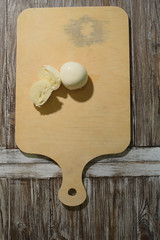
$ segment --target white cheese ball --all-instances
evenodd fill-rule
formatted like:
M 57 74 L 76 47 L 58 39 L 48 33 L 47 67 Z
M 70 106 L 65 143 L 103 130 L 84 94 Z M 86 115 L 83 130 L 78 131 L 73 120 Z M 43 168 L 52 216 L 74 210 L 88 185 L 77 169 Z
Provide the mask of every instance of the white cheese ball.
M 67 89 L 72 90 L 78 89 L 83 87 L 87 82 L 88 78 L 88 75 L 86 70 L 80 63 L 74 62 L 67 62 L 62 66 L 60 70 L 61 80 L 63 84 Z

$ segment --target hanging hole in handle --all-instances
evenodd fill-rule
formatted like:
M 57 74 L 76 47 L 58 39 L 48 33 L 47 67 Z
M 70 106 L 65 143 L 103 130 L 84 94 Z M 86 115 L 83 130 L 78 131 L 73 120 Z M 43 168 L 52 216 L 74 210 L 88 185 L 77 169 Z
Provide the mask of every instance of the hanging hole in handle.
M 73 196 L 75 196 L 77 192 L 76 189 L 72 188 L 71 187 L 68 191 L 68 195 Z

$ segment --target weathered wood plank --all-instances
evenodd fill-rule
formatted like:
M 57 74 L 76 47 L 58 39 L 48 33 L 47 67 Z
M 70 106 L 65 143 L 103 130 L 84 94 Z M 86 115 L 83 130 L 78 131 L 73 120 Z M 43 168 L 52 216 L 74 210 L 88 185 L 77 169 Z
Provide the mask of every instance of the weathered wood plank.
M 15 148 L 16 146 L 14 132 L 15 134 L 15 93 L 16 71 L 16 51 L 17 37 L 16 39 L 17 33 L 17 19 L 19 14 L 25 9 L 31 7 L 37 7 L 37 1 L 35 0 L 29 1 L 21 0 L 23 1 L 16 0 L 14 1 L 7 1 L 7 25 L 6 29 L 7 49 L 7 94 L 6 115 L 6 127 L 7 131 L 6 136 L 7 140 L 6 141 L 7 148 Z
M 100 163 L 112 163 L 117 162 L 115 163 L 124 162 L 134 162 L 145 163 L 150 161 L 151 162 L 159 162 L 160 160 L 160 149 L 159 147 L 145 148 L 138 148 L 132 147 L 134 148 L 128 149 L 124 152 L 120 154 L 101 156 L 94 159 L 90 164 L 92 163 L 93 164 L 97 162 Z M 53 163 L 53 161 L 47 157 L 34 154 L 26 154 L 22 152 L 18 149 L 10 149 L 0 148 L 0 164 L 8 163 L 9 164 L 27 163 L 29 164 L 34 163 L 38 164 L 39 163 Z
M 61 170 L 57 165 L 53 164 L 1 164 L 0 167 L 0 177 L 20 178 L 36 178 L 41 179 L 53 177 L 62 177 Z
M 83 176 L 86 177 L 115 177 L 136 176 L 159 176 L 160 174 L 160 163 L 138 163 L 132 162 L 128 163 L 122 162 L 124 163 L 97 163 L 93 165 L 88 168 L 88 166 L 84 169 Z M 41 179 L 55 177 L 62 177 L 62 173 L 60 168 L 57 165 L 53 164 L 42 164 L 38 163 L 40 164 L 1 164 L 0 167 L 0 177 L 21 178 L 37 178 Z
M 160 174 L 160 163 L 152 163 L 154 164 L 146 163 L 136 163 L 134 162 L 128 163 L 122 162 L 124 163 L 97 163 L 91 166 L 87 166 L 84 170 L 83 175 L 85 177 L 103 177 L 134 176 L 159 176 Z M 62 177 L 61 169 L 56 165 L 54 164 L 2 164 L 0 166 L 0 177 L 23 178 L 38 178 L 40 179 L 54 177 Z
M 137 199 L 137 207 L 138 213 L 137 211 L 138 223 L 138 239 L 145 240 L 149 239 L 154 240 L 159 240 L 160 238 L 160 207 L 159 209 L 160 203 L 160 190 L 159 192 L 160 186 L 160 177 L 152 177 L 148 178 L 145 177 L 141 178 L 137 178 L 136 181 L 136 187 L 137 191 L 136 195 Z
M 88 201 L 78 207 L 67 207 L 62 204 L 57 197 L 57 193 L 60 186 L 61 182 L 51 178 L 51 239 L 62 239 L 66 240 L 77 239 L 81 240 L 86 239 L 90 240 L 97 239 L 103 240 L 104 239 L 114 239 L 135 240 L 137 235 L 136 203 L 135 195 L 136 191 L 133 177 L 130 179 L 118 179 L 99 178 L 95 179 L 85 179 L 84 182 L 88 195 Z
M 136 198 L 134 198 L 135 194 L 135 186 L 133 178 L 129 179 L 128 178 L 124 179 L 120 179 L 114 178 L 116 179 L 105 179 L 101 180 L 101 179 L 93 181 L 93 183 L 95 190 L 95 199 L 94 208 L 96 212 L 95 224 L 94 227 L 101 226 L 100 223 L 102 221 L 103 230 L 105 233 L 105 226 L 108 225 L 108 234 L 102 235 L 105 234 L 101 231 L 101 227 L 99 228 L 95 238 L 96 240 L 100 234 L 101 238 L 100 239 L 115 239 L 126 239 L 124 240 L 132 239 L 136 239 L 137 228 L 136 221 Z M 103 215 L 103 210 L 105 213 L 105 218 L 101 219 Z M 130 219 L 131 215 L 133 217 Z
M 6 2 L 7 1 L 4 0 L 0 1 L 0 41 L 1 45 L 0 50 L 0 146 L 3 147 L 1 146 L 5 147 L 6 145 Z
M 126 240 L 131 239 L 151 239 L 158 240 L 160 235 L 160 211 L 159 207 L 160 195 L 159 191 L 160 183 L 160 177 L 127 177 L 125 178 L 88 178 L 84 179 L 84 184 L 87 190 L 88 199 L 85 203 L 78 207 L 69 207 L 65 206 L 59 201 L 57 193 L 61 184 L 62 180 L 53 178 L 49 180 L 28 180 L 20 179 L 10 180 L 9 193 L 10 197 L 6 196 L 7 180 L 1 179 L 0 192 L 4 199 L 0 203 L 3 215 L 3 222 L 8 215 L 7 208 L 8 200 L 11 209 L 9 221 L 10 228 L 9 233 L 10 239 L 58 239 L 65 239 L 69 240 L 76 239 L 115 239 L 119 240 L 122 239 Z M 4 231 L 1 231 L 0 234 L 3 236 Z M 7 234 L 3 239 L 8 239 Z
M 160 148 L 156 148 L 134 148 L 130 151 L 124 155 L 123 154 L 119 155 L 107 156 L 99 157 L 87 164 L 85 168 L 83 173 L 83 177 L 104 177 L 127 176 L 160 176 Z M 29 177 L 38 178 L 63 177 L 62 176 L 61 170 L 57 164 L 48 158 L 31 155 L 31 158 L 24 155 L 17 149 L 10 150 L 0 149 L 0 177 L 10 177 L 14 178 L 18 177 L 27 178 Z
M 43 7 L 72 7 L 74 3 L 74 1 L 72 0 L 65 0 L 67 1 L 61 0 L 53 0 L 49 1 L 44 4 L 43 1 L 44 0 L 38 0 L 40 1 L 38 2 L 43 4 Z
M 81 0 L 83 1 L 79 0 L 74 0 L 73 2 L 73 6 L 103 6 L 103 1 L 101 0 L 92 0 L 94 1 L 90 0 Z
M 25 179 L 19 180 L 13 180 L 13 178 L 10 182 L 10 210 L 11 208 L 10 217 L 10 239 L 12 240 L 19 239 L 17 240 L 30 239 L 35 240 L 40 239 L 45 240 L 50 239 L 50 220 L 49 191 L 49 180 L 23 180 Z
M 8 239 L 8 221 L 9 221 L 8 217 L 9 213 L 8 202 L 8 180 L 6 179 L 0 179 L 0 238 L 1 240 L 5 240 Z
M 134 128 L 135 138 L 134 142 L 135 146 L 155 146 L 160 144 L 160 118 L 159 103 L 160 95 L 159 86 L 160 84 L 159 79 L 160 67 L 159 63 L 160 59 L 160 38 L 159 23 L 160 7 L 159 0 L 149 1 L 132 1 L 131 2 L 132 11 L 131 20 L 132 49 L 132 68 L 132 78 L 133 90 L 132 92 L 134 100 L 133 104 L 134 122 L 135 126 Z
M 23 153 L 18 149 L 10 149 L 0 148 L 0 164 L 3 163 L 8 163 L 12 164 L 16 163 L 47 163 L 54 162 L 48 158 L 44 156 L 37 155 L 31 154 L 27 154 Z

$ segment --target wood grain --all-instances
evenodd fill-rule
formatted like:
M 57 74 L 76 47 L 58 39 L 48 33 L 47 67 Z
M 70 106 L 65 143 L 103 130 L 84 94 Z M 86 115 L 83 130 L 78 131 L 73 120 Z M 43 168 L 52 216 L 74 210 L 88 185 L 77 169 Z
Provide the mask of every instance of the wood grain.
M 11 236 L 16 236 L 20 239 L 26 239 L 30 237 L 29 239 L 35 239 L 40 236 L 44 236 L 39 239 L 49 239 L 48 236 L 52 239 L 100 239 L 100 240 L 107 239 L 143 239 L 141 240 L 150 239 L 159 239 L 160 230 L 159 225 L 159 192 L 155 189 L 159 189 L 160 177 L 152 177 L 148 178 L 117 178 L 111 179 L 107 178 L 85 179 L 84 182 L 88 195 L 88 202 L 77 208 L 65 207 L 59 200 L 56 194 L 61 184 L 61 180 L 55 179 L 50 180 L 50 218 L 50 223 L 48 216 L 46 218 L 46 211 L 45 207 L 38 204 L 35 204 L 31 214 L 30 201 L 24 200 L 22 197 L 26 191 L 29 195 L 29 200 L 31 197 L 29 193 L 32 189 L 32 184 L 28 185 L 26 181 L 22 180 L 15 180 L 15 183 L 11 187 L 11 191 L 12 201 L 11 205 L 16 210 L 15 217 L 11 216 Z M 41 216 L 48 220 L 49 227 L 43 228 L 36 215 L 35 212 L 39 212 L 41 209 Z M 36 224 L 30 222 L 31 218 L 30 218 L 26 225 L 22 216 L 27 214 L 34 215 Z M 36 183 L 37 189 L 41 188 L 42 193 L 46 187 L 46 181 L 43 185 L 43 180 Z M 18 195 L 23 202 L 17 205 L 16 203 Z M 38 191 L 34 191 L 34 198 L 36 199 Z M 41 228 L 41 235 L 38 234 Z M 47 199 L 44 204 L 49 202 Z
M 160 67 L 159 63 L 160 59 L 160 45 L 159 38 L 160 40 L 159 21 L 160 7 L 159 0 L 153 1 L 132 1 L 131 31 L 132 37 L 132 64 L 133 68 L 132 71 L 133 93 L 134 102 L 133 102 L 134 124 L 135 124 L 134 128 L 135 138 L 134 142 L 135 146 L 154 146 L 160 144 L 160 128 L 159 95 L 159 79 Z
M 0 50 L 0 146 L 6 147 L 6 1 L 4 0 L 1 1 L 0 2 L 0 41 L 1 45 Z
M 121 155 L 117 155 L 99 157 L 93 160 L 87 164 L 83 172 L 83 177 L 99 177 L 138 176 L 159 176 L 160 172 L 160 148 L 134 148 L 130 151 L 126 150 L 126 154 Z M 7 176 L 13 178 L 21 177 L 22 178 L 39 178 L 39 179 L 55 177 L 62 177 L 62 172 L 59 166 L 49 159 L 44 157 L 39 158 L 35 155 L 31 155 L 26 156 L 22 154 L 19 150 L 1 150 L 0 154 L 2 157 L 0 160 L 0 177 L 5 177 Z
M 9 213 L 9 206 L 8 202 L 9 198 L 8 193 L 8 180 L 6 179 L 0 179 L 0 238 L 1 240 L 5 240 L 8 239 L 8 233 L 9 229 L 8 227 L 9 217 L 8 219 Z
M 139 239 L 145 240 L 148 239 L 154 239 L 158 240 L 160 235 L 160 213 L 159 209 L 160 199 L 160 195 L 158 190 L 160 186 L 160 176 L 156 177 L 144 177 L 136 178 L 132 177 L 120 178 L 88 178 L 84 179 L 84 183 L 87 190 L 88 200 L 82 205 L 78 207 L 67 207 L 62 204 L 57 196 L 58 190 L 63 180 L 56 178 L 51 178 L 50 180 L 16 179 L 9 180 L 9 187 L 6 180 L 1 179 L 0 189 L 1 197 L 0 207 L 1 211 L 1 227 L 6 227 L 0 233 L 1 239 L 29 239 L 33 240 L 40 239 L 65 239 L 69 240 L 76 239 L 120 239 L 132 240 Z M 8 218 L 8 205 L 11 210 Z M 8 185 L 9 191 L 5 191 Z
M 159 186 L 160 182 L 160 178 L 153 177 L 149 178 L 144 177 L 140 179 L 136 179 L 137 199 L 137 204 L 138 230 L 138 235 L 139 239 L 145 240 L 148 239 L 158 240 L 160 237 L 160 221 L 159 223 L 160 216 L 159 201 L 160 197 Z
M 123 177 L 128 176 L 159 176 L 160 170 L 160 162 L 149 163 L 139 162 L 141 163 L 133 162 L 124 162 L 116 164 L 117 163 L 101 163 L 97 162 L 96 164 L 94 163 L 93 165 L 89 164 L 87 166 L 84 170 L 83 175 L 85 177 L 115 177 L 119 176 Z M 7 176 L 13 178 L 37 178 L 42 179 L 52 177 L 62 177 L 62 172 L 60 168 L 56 165 L 52 164 L 1 164 L 0 167 L 0 177 L 5 177 Z
M 29 239 L 33 240 L 42 239 L 46 240 L 49 239 L 50 229 L 50 207 L 49 202 L 50 204 L 49 197 L 49 180 L 20 180 L 10 180 L 10 209 L 12 209 L 10 217 L 10 239 L 13 240 L 17 239 L 21 240 L 22 239 Z

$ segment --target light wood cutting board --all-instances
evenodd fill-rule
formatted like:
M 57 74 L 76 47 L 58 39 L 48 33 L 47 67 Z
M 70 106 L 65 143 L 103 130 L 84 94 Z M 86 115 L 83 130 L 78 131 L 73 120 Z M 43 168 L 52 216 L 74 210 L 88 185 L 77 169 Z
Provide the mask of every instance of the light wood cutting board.
M 129 31 L 127 14 L 120 8 L 116 7 L 76 7 L 74 8 L 53 8 L 27 9 L 21 13 L 18 19 L 17 52 L 16 93 L 16 142 L 19 148 L 23 151 L 29 153 L 41 154 L 49 157 L 57 162 L 61 168 L 63 173 L 63 182 L 59 192 L 59 198 L 65 204 L 71 206 L 75 206 L 83 203 L 86 198 L 86 193 L 82 181 L 82 171 L 87 162 L 98 156 L 106 154 L 119 153 L 126 149 L 130 142 L 130 81 L 129 58 Z M 37 75 L 39 68 L 43 65 L 51 65 L 59 69 L 66 61 L 75 61 L 80 63 L 87 69 L 89 76 L 89 80 L 86 86 L 79 90 L 70 91 L 61 85 L 60 89 L 55 91 L 42 108 L 35 108 L 29 97 L 29 91 L 33 83 L 37 81 Z

